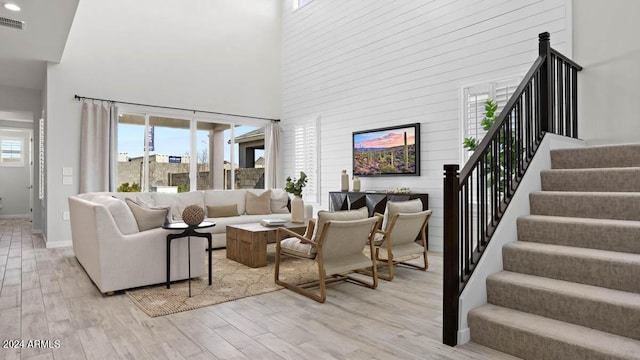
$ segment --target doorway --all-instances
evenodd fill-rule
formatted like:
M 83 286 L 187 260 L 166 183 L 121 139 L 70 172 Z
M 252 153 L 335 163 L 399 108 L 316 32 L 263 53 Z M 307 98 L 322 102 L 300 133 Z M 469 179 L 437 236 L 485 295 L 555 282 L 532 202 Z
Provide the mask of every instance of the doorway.
M 33 164 L 32 157 L 32 130 L 19 128 L 0 128 L 0 218 L 27 218 L 32 219 L 32 168 Z

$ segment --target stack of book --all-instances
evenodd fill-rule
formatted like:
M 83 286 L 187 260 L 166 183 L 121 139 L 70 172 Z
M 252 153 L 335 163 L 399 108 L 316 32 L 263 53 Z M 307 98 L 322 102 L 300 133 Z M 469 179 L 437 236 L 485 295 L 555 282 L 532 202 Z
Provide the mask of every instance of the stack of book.
M 264 219 L 260 221 L 260 224 L 263 226 L 281 226 L 287 223 L 289 221 L 285 219 Z

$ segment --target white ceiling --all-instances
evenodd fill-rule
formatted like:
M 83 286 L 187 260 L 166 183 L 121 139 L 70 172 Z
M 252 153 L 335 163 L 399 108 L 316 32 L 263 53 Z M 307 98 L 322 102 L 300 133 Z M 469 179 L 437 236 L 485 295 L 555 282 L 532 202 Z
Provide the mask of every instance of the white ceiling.
M 60 62 L 79 0 L 0 0 L 0 16 L 25 22 L 23 31 L 0 25 L 0 79 L 0 85 L 11 86 L 33 89 L 42 89 L 45 81 L 47 61 Z M 21 7 L 21 12 L 14 12 L 4 8 L 4 2 L 12 2 Z

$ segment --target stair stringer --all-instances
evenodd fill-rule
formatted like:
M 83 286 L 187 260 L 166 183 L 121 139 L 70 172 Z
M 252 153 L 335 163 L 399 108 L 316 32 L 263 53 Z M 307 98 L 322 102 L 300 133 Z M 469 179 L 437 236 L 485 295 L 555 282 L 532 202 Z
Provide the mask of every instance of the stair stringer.
M 486 279 L 491 274 L 503 271 L 502 252 L 503 245 L 517 240 L 517 230 L 516 221 L 518 217 L 530 215 L 529 194 L 536 191 L 541 191 L 541 182 L 540 171 L 551 169 L 550 150 L 583 147 L 587 145 L 581 140 L 561 136 L 554 134 L 546 133 L 519 186 L 482 257 L 460 296 L 459 305 L 457 344 L 461 345 L 470 341 L 470 332 L 467 320 L 467 312 L 487 303 Z

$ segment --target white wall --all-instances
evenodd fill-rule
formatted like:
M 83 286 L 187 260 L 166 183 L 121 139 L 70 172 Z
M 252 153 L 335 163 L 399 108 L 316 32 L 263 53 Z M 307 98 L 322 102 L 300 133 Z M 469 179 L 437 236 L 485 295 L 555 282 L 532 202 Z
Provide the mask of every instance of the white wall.
M 49 64 L 47 70 L 47 119 L 48 123 L 47 246 L 56 246 L 71 241 L 69 222 L 62 222 L 62 213 L 68 208 L 67 197 L 78 192 L 79 150 L 81 104 L 73 99 L 73 95 L 111 99 L 123 101 L 276 118 L 281 116 L 281 55 L 280 50 L 281 8 L 279 0 L 260 0 L 240 1 L 230 0 L 177 2 L 165 0 L 109 1 L 80 1 L 61 62 L 57 64 Z M 73 167 L 73 185 L 62 185 L 62 167 Z
M 573 9 L 574 19 L 573 27 L 574 35 L 574 58 L 584 69 L 579 75 L 579 136 L 590 144 L 637 143 L 640 132 L 640 100 L 640 43 L 638 36 L 640 29 L 640 22 L 637 17 L 640 12 L 640 2 L 627 0 L 612 0 L 608 1 L 575 1 Z
M 38 122 L 42 109 L 42 92 L 38 90 L 0 85 L 0 111 L 30 113 L 33 118 L 32 123 L 6 122 L 4 121 L 0 122 L 0 126 L 5 127 L 29 128 L 33 130 L 34 138 L 34 149 L 38 149 L 39 145 L 39 140 L 37 136 Z M 32 228 L 38 233 L 42 228 L 42 208 L 37 201 L 37 191 L 34 195 L 34 204 L 32 216 Z M 38 157 L 34 155 L 34 174 L 33 185 L 36 192 L 39 185 L 38 177 L 36 176 L 39 163 Z
M 462 86 L 524 74 L 537 57 L 539 32 L 551 32 L 552 46 L 563 53 L 570 49 L 571 13 L 568 0 L 542 0 L 426 1 L 422 0 L 386 1 L 353 1 L 331 0 L 314 1 L 293 12 L 290 0 L 283 0 L 283 127 L 285 176 L 292 173 L 291 158 L 291 123 L 314 114 L 321 113 L 321 207 L 328 208 L 328 191 L 339 190 L 341 169 L 351 169 L 352 132 L 362 130 L 417 122 L 421 123 L 421 177 L 362 178 L 362 190 L 410 187 L 414 192 L 429 192 L 429 204 L 434 213 L 429 228 L 430 250 L 442 250 L 442 200 L 443 164 L 460 162 L 461 140 L 459 125 Z

